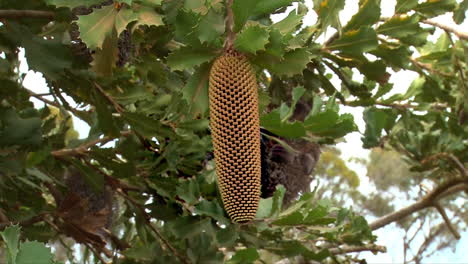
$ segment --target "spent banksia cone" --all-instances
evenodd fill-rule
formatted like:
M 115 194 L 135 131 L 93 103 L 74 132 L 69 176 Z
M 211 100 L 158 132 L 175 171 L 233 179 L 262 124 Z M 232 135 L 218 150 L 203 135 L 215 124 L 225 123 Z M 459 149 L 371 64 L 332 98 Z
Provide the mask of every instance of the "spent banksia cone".
M 233 50 L 229 50 L 223 55 L 215 60 L 210 73 L 209 86 L 210 121 L 212 134 L 218 182 L 225 209 L 234 222 L 242 223 L 249 222 L 255 217 L 260 197 L 261 185 L 261 165 L 260 132 L 258 106 L 258 95 L 256 77 L 254 72 L 246 57 Z

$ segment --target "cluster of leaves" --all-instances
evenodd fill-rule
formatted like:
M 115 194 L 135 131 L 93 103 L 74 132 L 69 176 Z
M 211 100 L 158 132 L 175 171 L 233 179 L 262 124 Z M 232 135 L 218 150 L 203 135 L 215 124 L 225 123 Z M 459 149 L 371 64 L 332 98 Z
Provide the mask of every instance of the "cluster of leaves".
M 0 221 L 23 223 L 22 238 L 42 242 L 61 241 L 65 226 L 57 211 L 59 204 L 52 187 L 64 193 L 67 188 L 63 173 L 73 166 L 81 172 L 85 181 L 99 193 L 107 185 L 114 186 L 116 205 L 112 230 L 113 238 L 87 230 L 86 237 L 104 236 L 109 242 L 113 263 L 217 263 L 229 258 L 232 263 L 300 258 L 319 261 L 340 260 L 335 249 L 342 245 L 364 245 L 375 240 L 364 218 L 307 193 L 285 210 L 281 208 L 284 189 L 279 188 L 273 197 L 261 201 L 257 221 L 244 227 L 231 224 L 224 212 L 217 189 L 213 164 L 207 157 L 212 150 L 211 139 L 208 127 L 208 77 L 212 60 L 222 53 L 228 30 L 224 21 L 228 10 L 223 0 L 124 0 L 105 3 L 101 0 L 25 0 L 0 2 L 0 10 L 30 10 L 51 12 L 55 18 L 35 16 L 3 20 L 0 29 L 0 175 Z M 420 26 L 423 20 L 453 10 L 456 22 L 462 23 L 467 0 L 458 5 L 455 1 L 397 1 L 396 14 L 381 22 L 379 0 L 360 1 L 359 10 L 345 26 L 341 25 L 338 15 L 344 7 L 345 0 L 313 0 L 318 22 L 312 26 L 303 26 L 303 19 L 309 10 L 300 0 L 233 0 L 234 47 L 246 54 L 258 74 L 262 126 L 280 136 L 291 139 L 301 138 L 322 143 L 333 143 L 347 134 L 357 130 L 352 115 L 340 113 L 340 105 L 365 106 L 366 128 L 362 143 L 369 148 L 388 143 L 406 155 L 414 168 L 427 171 L 437 168 L 451 173 L 455 168 L 450 161 L 429 159 L 432 155 L 443 152 L 451 153 L 464 163 L 468 161 L 464 124 L 466 96 L 464 76 L 466 43 L 443 34 L 435 44 L 427 41 L 434 28 Z M 24 76 L 19 70 L 21 48 L 30 69 L 42 73 L 50 90 L 49 96 L 37 95 L 23 87 Z M 413 70 L 420 74 L 406 94 L 387 97 L 393 87 L 389 80 L 390 72 L 402 69 Z M 129 62 L 119 68 L 119 40 L 124 32 L 129 32 L 131 45 Z M 90 132 L 85 139 L 77 139 L 70 121 L 73 115 L 89 124 Z M 79 37 L 92 56 L 92 62 L 76 51 L 77 41 L 69 37 L 78 26 Z M 311 106 L 304 120 L 290 120 L 300 102 Z M 296 3 L 284 19 L 275 23 L 270 19 L 271 14 L 284 12 L 292 3 Z M 58 108 L 45 107 L 38 109 L 29 101 L 31 96 Z M 338 32 L 323 44 L 318 40 L 332 27 Z M 90 8 L 92 12 L 75 17 L 79 7 Z M 333 76 L 341 80 L 341 88 L 330 82 Z M 348 172 L 351 185 L 356 186 L 356 176 Z M 356 71 L 365 76 L 362 82 L 355 81 Z M 413 46 L 422 56 L 413 59 Z M 98 146 L 111 140 L 112 147 Z M 34 243 L 33 250 L 44 250 Z M 7 244 L 9 250 L 19 246 Z

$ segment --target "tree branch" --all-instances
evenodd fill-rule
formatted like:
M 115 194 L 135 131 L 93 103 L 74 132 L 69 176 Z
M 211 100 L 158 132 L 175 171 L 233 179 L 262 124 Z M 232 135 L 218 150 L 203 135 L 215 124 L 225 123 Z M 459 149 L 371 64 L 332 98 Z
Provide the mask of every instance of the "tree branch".
M 468 40 L 468 33 L 459 31 L 451 27 L 440 23 L 430 19 L 429 19 L 421 21 L 421 23 L 422 23 L 434 26 L 442 29 L 446 31 L 450 32 L 454 34 L 459 38 L 461 39 Z
M 393 222 L 400 220 L 408 216 L 417 211 L 419 211 L 428 207 L 434 206 L 434 202 L 435 202 L 447 196 L 462 190 L 468 190 L 468 178 L 457 178 L 450 181 L 444 183 L 437 187 L 429 193 L 422 198 L 411 205 L 389 214 L 380 218 L 369 224 L 370 228 L 374 230 L 378 229 Z M 448 192 L 449 188 L 452 192 Z M 456 187 L 458 188 L 451 188 Z
M 452 224 L 449 219 L 445 211 L 442 206 L 438 202 L 434 202 L 434 206 L 441 215 L 445 223 L 450 231 L 454 236 L 458 241 L 461 237 L 459 233 Z
M 468 172 L 467 170 L 459 159 L 454 155 L 450 153 L 443 152 L 431 156 L 423 160 L 421 163 L 427 163 L 440 158 L 444 158 L 450 160 L 456 167 L 463 177 L 467 177 L 468 179 Z
M 446 77 L 454 77 L 454 75 L 436 70 L 437 69 L 432 68 L 432 65 L 420 62 L 415 58 L 410 58 L 410 61 L 416 66 L 422 69 L 426 70 L 430 73 Z
M 361 252 L 366 251 L 377 252 L 386 253 L 387 251 L 385 246 L 376 245 L 374 244 L 369 244 L 371 245 L 357 246 L 345 246 L 334 248 L 330 248 L 329 251 L 332 255 Z
M 0 19 L 4 19 L 4 18 L 8 19 L 29 18 L 42 18 L 52 20 L 56 17 L 54 12 L 47 11 L 31 10 L 0 10 Z
M 87 142 L 75 148 L 66 148 L 58 150 L 52 151 L 51 153 L 53 157 L 60 158 L 70 156 L 78 156 L 86 154 L 89 150 L 89 148 L 90 148 L 98 144 L 104 144 L 114 139 L 114 138 L 107 136 L 105 136 L 102 138 Z M 119 134 L 122 136 L 128 136 L 133 133 L 130 131 L 123 131 Z

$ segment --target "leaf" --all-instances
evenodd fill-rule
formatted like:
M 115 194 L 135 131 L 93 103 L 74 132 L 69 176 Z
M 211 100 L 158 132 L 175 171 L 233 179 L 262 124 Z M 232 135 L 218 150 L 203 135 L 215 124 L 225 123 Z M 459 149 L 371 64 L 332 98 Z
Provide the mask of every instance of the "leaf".
M 257 3 L 253 12 L 256 15 L 269 14 L 281 8 L 291 5 L 292 3 L 298 1 L 296 0 L 260 0 L 255 2 Z
M 16 263 L 16 258 L 17 258 L 19 242 L 20 232 L 21 228 L 17 225 L 12 225 L 5 228 L 4 232 L 0 232 L 0 234 L 3 240 L 6 245 L 6 249 L 8 262 L 6 263 L 10 263 L 12 264 Z
M 193 116 L 203 115 L 208 109 L 209 102 L 208 95 L 208 82 L 210 71 L 210 64 L 204 64 L 196 70 L 194 74 L 190 77 L 187 84 L 183 90 L 183 97 L 188 103 L 191 112 Z
M 269 113 L 260 117 L 261 126 L 275 134 L 279 136 L 290 138 L 299 138 L 305 135 L 305 130 L 302 124 L 296 121 L 291 123 L 292 122 L 282 122 L 279 110 L 275 109 Z
M 191 10 L 180 10 L 177 15 L 175 22 L 175 40 L 192 45 L 199 45 L 199 40 L 195 30 L 197 27 L 200 17 L 200 15 L 196 13 Z
M 219 221 L 220 224 L 229 224 L 230 221 L 225 217 L 224 211 L 223 209 L 216 200 L 212 201 L 203 200 L 198 204 L 195 207 L 194 213 L 201 215 L 205 215 L 213 218 L 218 221 Z
M 300 212 L 298 211 L 296 211 L 288 215 L 283 216 L 280 218 L 272 222 L 272 224 L 280 226 L 287 226 L 300 225 L 302 224 L 304 219 L 304 215 Z
M 456 7 L 457 3 L 455 0 L 427 0 L 427 1 L 420 4 L 414 8 L 415 11 L 420 12 L 428 17 L 434 17 L 443 14 L 447 12 L 451 12 Z
M 329 44 L 328 48 L 331 50 L 338 50 L 346 54 L 356 55 L 360 55 L 365 52 L 369 51 L 377 47 L 378 44 L 376 32 L 372 28 L 368 26 L 364 26 L 357 30 L 353 30 L 345 32 L 341 37 Z
M 193 204 L 197 202 L 200 196 L 200 191 L 198 183 L 194 180 L 190 179 L 191 180 L 186 180 L 181 182 L 181 183 L 176 189 L 176 194 L 188 204 Z
M 242 28 L 250 16 L 252 15 L 256 5 L 258 1 L 244 0 L 234 0 L 232 5 L 232 9 L 234 16 L 234 32 L 239 32 Z
M 181 239 L 190 238 L 199 235 L 199 233 L 210 228 L 211 228 L 211 220 L 206 218 L 200 221 L 198 218 L 187 216 L 182 216 L 173 221 L 168 223 L 168 227 L 175 236 L 176 238 Z
M 411 10 L 418 5 L 418 0 L 397 0 L 397 3 L 395 9 L 395 13 L 403 13 Z
M 278 30 L 281 34 L 285 35 L 291 33 L 293 33 L 302 22 L 302 20 L 305 14 L 298 14 L 296 9 L 290 12 L 287 17 L 271 26 L 272 28 Z
M 254 248 L 245 248 L 247 249 L 238 250 L 227 263 L 232 264 L 237 264 L 252 263 L 259 259 L 260 257 L 256 249 Z
M 16 264 L 53 264 L 53 256 L 49 248 L 45 247 L 45 245 L 41 243 L 34 241 L 28 241 L 21 244 L 19 253 L 16 260 Z
M 458 7 L 454 10 L 453 15 L 453 20 L 458 24 L 462 24 L 465 19 L 466 14 L 466 10 L 468 10 L 468 0 L 463 0 L 462 2 L 458 4 Z
M 270 31 L 269 41 L 265 48 L 265 52 L 268 54 L 272 55 L 279 58 L 282 58 L 286 51 L 287 43 L 285 39 L 281 33 L 277 30 L 273 28 Z
M 389 66 L 401 68 L 406 68 L 409 63 L 409 59 L 412 54 L 411 50 L 406 46 L 403 45 L 398 47 L 394 47 L 384 44 L 380 44 L 378 48 L 370 52 L 370 53 L 383 59 Z
M 97 5 L 103 2 L 101 1 L 103 0 L 83 0 L 79 1 L 59 0 L 45 0 L 45 3 L 49 5 L 54 5 L 57 7 L 67 7 L 71 8 L 79 6 L 86 6 Z
M 370 148 L 378 146 L 380 143 L 380 139 L 382 135 L 382 130 L 386 127 L 392 127 L 395 122 L 396 115 L 389 115 L 388 111 L 383 110 L 372 107 L 365 110 L 363 114 L 363 118 L 366 123 L 366 127 L 364 135 L 362 139 L 364 148 Z
M 197 30 L 198 38 L 202 44 L 206 42 L 210 43 L 214 41 L 224 33 L 225 27 L 224 16 L 216 12 L 212 9 L 210 9 L 207 14 L 201 17 Z
M 131 127 L 139 132 L 143 135 L 147 137 L 162 136 L 172 134 L 171 132 L 167 131 L 167 128 L 162 127 L 160 121 L 151 118 L 141 114 L 136 113 L 125 112 L 122 117 L 128 122 Z
M 397 38 L 407 37 L 418 32 L 422 30 L 419 25 L 419 17 L 416 15 L 411 16 L 405 15 L 396 15 L 391 18 L 377 28 L 377 33 L 386 35 Z
M 330 25 L 333 27 L 338 28 L 340 27 L 339 16 L 339 12 L 344 8 L 345 4 L 345 0 L 314 0 L 314 9 L 318 16 L 322 29 L 326 29 Z
M 137 15 L 132 9 L 128 8 L 123 8 L 116 14 L 115 19 L 115 28 L 118 36 L 125 30 L 128 24 L 139 19 Z
M 80 31 L 80 38 L 86 43 L 87 47 L 91 49 L 102 48 L 103 43 L 106 37 L 111 36 L 115 25 L 115 21 L 118 11 L 114 8 L 114 4 L 109 6 L 105 6 L 100 9 L 95 9 L 90 15 L 79 16 L 77 23 L 79 27 Z
M 0 107 L 0 147 L 12 146 L 16 145 L 25 146 L 36 146 L 40 144 L 42 140 L 41 129 L 41 119 L 33 117 L 34 118 L 21 118 L 16 112 L 13 108 L 6 108 Z
M 351 30 L 356 30 L 363 26 L 368 25 L 370 26 L 374 24 L 379 21 L 380 15 L 380 0 L 368 0 L 366 1 L 360 1 L 359 11 L 350 20 L 343 29 L 344 32 Z
M 238 34 L 236 39 L 234 43 L 235 48 L 241 51 L 256 54 L 257 51 L 261 50 L 265 50 L 265 46 L 268 42 L 269 37 L 269 33 L 266 27 L 256 24 L 252 24 L 248 25 Z
M 137 18 L 137 23 L 133 26 L 134 29 L 138 27 L 143 25 L 150 26 L 160 26 L 164 25 L 163 19 L 161 14 L 157 13 L 154 9 L 155 8 L 147 7 L 146 7 L 138 9 L 135 13 Z M 157 5 L 157 3 L 154 4 Z
M 97 76 L 102 77 L 108 77 L 112 76 L 113 70 L 115 67 L 118 60 L 118 52 L 119 54 L 118 45 L 118 39 L 116 34 L 114 30 L 114 33 L 106 37 L 102 45 L 102 48 L 97 48 L 94 54 L 92 55 L 93 59 L 92 63 L 91 63 L 93 71 L 95 72 Z
M 239 235 L 236 229 L 236 226 L 231 224 L 226 227 L 226 228 L 218 230 L 216 233 L 216 238 L 218 242 L 221 246 L 227 247 L 235 245 L 235 243 Z
M 354 122 L 353 116 L 349 114 L 338 115 L 338 113 L 334 110 L 329 109 L 324 112 L 318 114 L 313 116 L 308 117 L 304 122 L 304 126 L 306 130 L 320 136 L 335 138 L 343 137 L 345 135 L 349 133 L 358 130 Z
M 314 56 L 305 48 L 301 48 L 290 51 L 285 54 L 283 60 L 265 53 L 255 57 L 253 62 L 263 67 L 268 69 L 272 72 L 281 76 L 288 76 L 290 77 L 297 74 L 301 74 L 306 67 L 307 63 L 309 63 Z
M 169 55 L 167 59 L 167 63 L 173 71 L 179 70 L 183 70 L 188 69 L 201 64 L 205 62 L 209 61 L 217 55 L 213 49 L 202 47 L 198 48 L 188 47 L 184 47 L 174 51 Z

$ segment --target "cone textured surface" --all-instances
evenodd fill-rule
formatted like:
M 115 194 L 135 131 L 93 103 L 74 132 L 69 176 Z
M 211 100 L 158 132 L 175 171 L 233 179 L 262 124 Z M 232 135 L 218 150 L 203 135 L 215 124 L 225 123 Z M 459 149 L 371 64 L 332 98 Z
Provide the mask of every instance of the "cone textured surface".
M 244 56 L 234 51 L 229 51 L 215 61 L 210 72 L 209 89 L 210 118 L 218 182 L 225 208 L 228 214 L 234 222 L 243 223 L 248 222 L 255 217 L 260 197 L 261 185 L 261 161 L 259 115 L 258 110 L 258 94 L 255 74 L 248 61 Z

